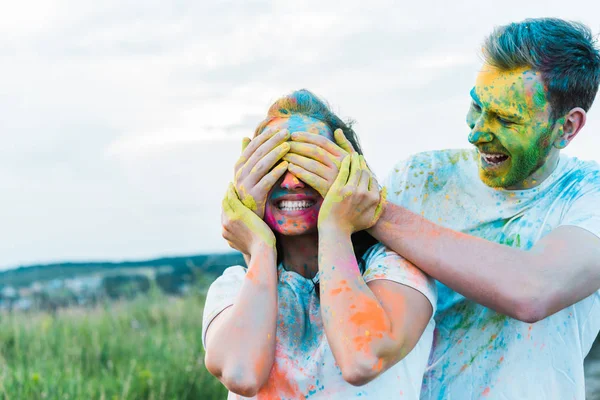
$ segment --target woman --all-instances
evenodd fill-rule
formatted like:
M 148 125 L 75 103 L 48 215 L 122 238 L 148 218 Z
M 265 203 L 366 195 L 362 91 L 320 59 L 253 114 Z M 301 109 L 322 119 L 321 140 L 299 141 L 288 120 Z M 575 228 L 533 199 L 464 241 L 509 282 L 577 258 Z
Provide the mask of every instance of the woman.
M 211 286 L 207 296 L 203 320 L 203 338 L 206 351 L 206 366 L 230 391 L 229 398 L 283 399 L 418 398 L 423 374 L 431 346 L 435 292 L 434 284 L 414 266 L 376 242 L 364 231 L 375 223 L 380 198 L 377 183 L 362 158 L 354 132 L 329 110 L 326 104 L 305 89 L 276 100 L 266 118 L 258 127 L 253 141 L 245 140 L 243 152 L 235 168 L 235 184 L 230 185 L 223 203 L 224 236 L 232 246 L 247 255 L 248 268 L 230 267 Z M 342 134 L 357 152 L 350 155 L 333 143 L 334 133 L 339 139 Z

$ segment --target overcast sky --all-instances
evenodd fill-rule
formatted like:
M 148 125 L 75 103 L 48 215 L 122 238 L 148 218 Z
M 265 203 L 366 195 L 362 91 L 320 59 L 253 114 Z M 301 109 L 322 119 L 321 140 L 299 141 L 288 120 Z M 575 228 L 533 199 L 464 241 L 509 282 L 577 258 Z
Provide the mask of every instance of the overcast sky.
M 354 1 L 294 1 L 285 6 L 279 1 L 54 1 L 4 3 L 0 20 L 0 269 L 33 263 L 72 260 L 118 260 L 228 250 L 220 234 L 220 201 L 239 151 L 241 137 L 250 135 L 277 96 L 305 87 L 328 100 L 340 117 L 354 119 L 367 157 L 378 176 L 384 177 L 393 164 L 411 153 L 431 149 L 468 147 L 465 117 L 470 100 L 469 93 L 480 64 L 479 51 L 483 38 L 494 26 L 530 17 L 553 16 L 586 22 L 596 34 L 600 28 L 600 4 L 596 1 L 569 3 L 562 1 L 501 1 L 428 2 Z M 566 152 L 581 158 L 600 160 L 600 104 L 590 111 L 587 126 Z

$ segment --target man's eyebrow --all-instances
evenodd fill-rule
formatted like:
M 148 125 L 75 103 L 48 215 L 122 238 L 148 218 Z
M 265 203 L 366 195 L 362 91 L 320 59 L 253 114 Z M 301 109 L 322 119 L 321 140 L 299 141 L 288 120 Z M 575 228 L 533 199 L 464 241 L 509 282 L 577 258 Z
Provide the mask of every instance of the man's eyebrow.
M 481 102 L 479 98 L 476 93 L 474 86 L 470 92 L 470 95 L 475 103 L 480 106 L 481 106 Z
M 520 122 L 522 122 L 523 118 L 516 110 L 512 110 L 513 112 L 508 111 L 510 110 L 503 110 L 493 106 L 489 105 L 487 109 L 497 115 Z M 470 93 L 473 100 L 478 106 L 483 107 L 481 101 L 476 93 L 475 88 L 473 88 Z

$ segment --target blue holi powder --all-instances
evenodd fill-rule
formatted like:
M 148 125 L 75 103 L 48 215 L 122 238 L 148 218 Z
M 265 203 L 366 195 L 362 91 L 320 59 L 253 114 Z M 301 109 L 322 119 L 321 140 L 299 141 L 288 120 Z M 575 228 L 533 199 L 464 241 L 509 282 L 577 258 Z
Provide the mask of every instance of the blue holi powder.
M 472 98 L 477 105 L 481 106 L 481 102 L 479 98 L 476 93 L 475 88 L 472 88 L 472 91 L 471 89 L 470 94 Z M 487 90 L 487 88 L 484 89 Z
M 279 220 L 276 222 L 280 225 L 281 225 L 285 222 L 283 220 Z

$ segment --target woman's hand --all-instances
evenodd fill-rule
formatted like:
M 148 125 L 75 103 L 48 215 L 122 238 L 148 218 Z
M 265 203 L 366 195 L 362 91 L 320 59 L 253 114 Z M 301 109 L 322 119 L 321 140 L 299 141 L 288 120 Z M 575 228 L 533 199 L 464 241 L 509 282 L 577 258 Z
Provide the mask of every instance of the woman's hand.
M 288 170 L 298 178 L 318 191 L 324 198 L 338 175 L 339 169 L 344 158 L 354 150 L 349 142 L 345 137 L 341 129 L 337 129 L 333 134 L 339 146 L 323 136 L 316 134 L 305 132 L 294 132 L 291 137 L 290 149 L 288 153 L 283 156 L 283 159 L 289 162 Z
M 278 162 L 290 149 L 290 144 L 286 142 L 290 136 L 286 129 L 281 131 L 270 131 L 262 133 L 254 139 L 244 138 L 242 144 L 242 154 L 236 163 L 234 169 L 234 186 L 241 202 L 261 219 L 263 218 L 268 193 L 281 176 L 287 171 L 288 163 L 282 162 L 275 166 Z
M 385 190 L 380 193 L 378 184 L 374 176 L 368 168 L 363 157 L 354 152 L 351 156 L 346 156 L 341 164 L 339 174 L 325 197 L 319 213 L 318 225 L 319 231 L 332 228 L 346 234 L 351 234 L 358 231 L 367 229 L 374 225 L 381 214 L 385 201 Z
M 241 252 L 246 255 L 250 255 L 254 254 L 261 249 L 269 248 L 275 250 L 276 239 L 272 231 L 266 223 L 240 201 L 235 191 L 233 184 L 230 183 L 227 190 L 225 197 L 222 202 L 222 223 L 223 229 L 222 234 L 231 247 Z

